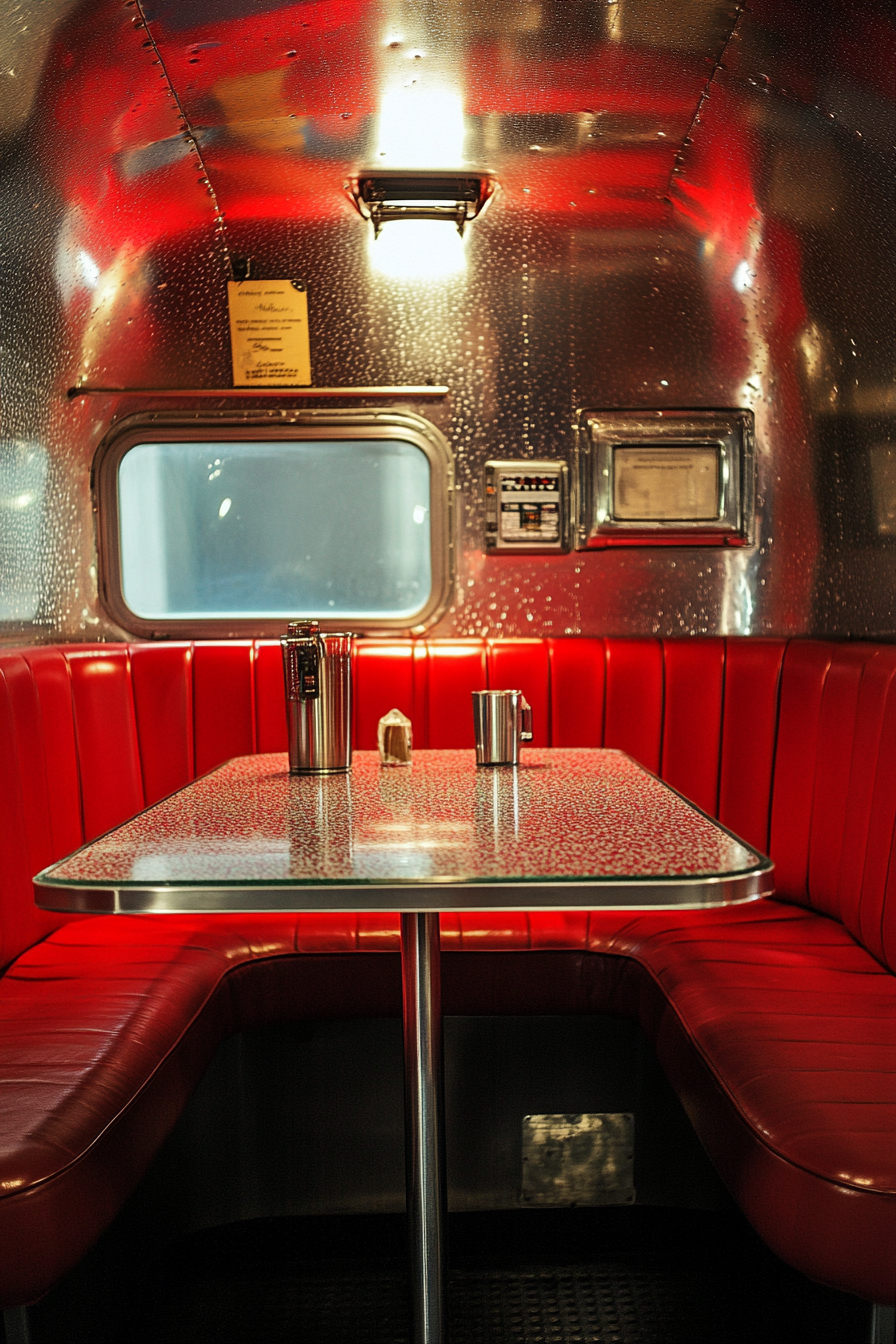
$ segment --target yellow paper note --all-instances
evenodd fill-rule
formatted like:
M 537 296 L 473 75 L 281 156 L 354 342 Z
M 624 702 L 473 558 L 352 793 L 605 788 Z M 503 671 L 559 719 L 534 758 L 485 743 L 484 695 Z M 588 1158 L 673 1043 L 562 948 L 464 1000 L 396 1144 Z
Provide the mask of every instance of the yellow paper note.
M 308 386 L 311 380 L 307 293 L 290 280 L 247 280 L 228 283 L 228 295 L 234 386 Z

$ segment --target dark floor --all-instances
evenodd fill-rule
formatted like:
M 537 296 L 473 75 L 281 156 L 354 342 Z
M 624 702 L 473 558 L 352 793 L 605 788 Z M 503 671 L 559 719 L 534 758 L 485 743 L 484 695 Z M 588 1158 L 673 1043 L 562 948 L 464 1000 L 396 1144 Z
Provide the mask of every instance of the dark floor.
M 814 1284 L 775 1259 L 736 1214 L 633 1208 L 455 1215 L 450 1219 L 449 1307 L 452 1344 L 724 1344 L 866 1344 L 870 1319 L 866 1303 Z M 33 1344 L 270 1344 L 403 1344 L 407 1337 L 407 1292 L 404 1255 L 404 1220 L 396 1215 L 346 1218 L 282 1218 L 243 1223 L 183 1238 L 143 1266 L 95 1262 L 74 1273 L 29 1314 Z

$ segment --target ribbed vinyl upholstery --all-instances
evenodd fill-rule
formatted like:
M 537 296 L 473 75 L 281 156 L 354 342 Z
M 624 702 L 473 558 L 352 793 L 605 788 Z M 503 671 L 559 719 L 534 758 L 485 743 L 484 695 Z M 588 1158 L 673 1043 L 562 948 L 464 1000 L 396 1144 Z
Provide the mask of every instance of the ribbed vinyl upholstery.
M 664 641 L 664 674 L 662 767 L 664 779 L 712 815 L 717 815 L 719 791 L 719 767 L 726 664 L 725 640 Z M 701 712 L 694 713 L 698 704 Z
M 785 658 L 771 828 L 771 852 L 776 861 L 778 893 L 842 922 L 853 938 L 892 971 L 896 969 L 896 928 L 893 884 L 896 868 L 891 862 L 896 813 L 896 648 L 861 644 L 837 646 L 796 641 L 790 645 Z
M 441 920 L 446 954 L 443 972 L 446 1012 L 623 1012 L 639 1016 L 714 1162 L 751 1220 L 778 1253 L 811 1275 L 883 1302 L 896 1298 L 896 867 L 896 649 L 807 641 L 554 639 L 550 640 L 358 641 L 355 657 L 355 743 L 372 748 L 379 715 L 396 705 L 413 719 L 416 746 L 471 746 L 471 689 L 518 686 L 534 708 L 536 743 L 622 747 L 776 860 L 779 899 L 730 910 L 641 914 L 633 912 L 455 915 Z M 35 1297 L 80 1256 L 125 1198 L 171 1125 L 221 1037 L 246 1025 L 305 1015 L 399 1012 L 398 957 L 398 942 L 397 919 L 379 914 L 85 919 L 74 922 L 36 910 L 30 880 L 34 872 L 233 754 L 285 749 L 282 670 L 276 643 L 238 642 L 24 649 L 0 653 L 0 957 L 9 966 L 0 988 L 0 1295 L 9 1304 Z
M 591 917 L 590 949 L 633 958 L 622 990 L 610 1000 L 622 1011 L 637 1013 L 655 1044 L 658 1057 L 733 1196 L 773 1250 L 811 1276 L 883 1302 L 896 1294 L 896 979 L 868 955 L 838 922 L 774 900 L 743 907 L 670 916 L 638 915 L 626 927 L 607 927 L 599 916 Z

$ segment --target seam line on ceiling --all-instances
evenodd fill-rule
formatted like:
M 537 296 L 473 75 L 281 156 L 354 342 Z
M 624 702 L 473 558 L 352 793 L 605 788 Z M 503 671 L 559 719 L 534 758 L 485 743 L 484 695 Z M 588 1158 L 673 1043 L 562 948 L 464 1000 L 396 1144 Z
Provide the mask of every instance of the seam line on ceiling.
M 725 56 L 746 8 L 743 4 L 738 3 L 731 28 L 721 47 L 698 99 L 694 114 L 673 162 L 667 191 L 672 190 L 676 176 L 680 173 L 686 149 L 692 143 L 694 130 L 698 123 L 704 104 L 710 95 L 711 86 L 719 71 L 724 68 L 723 64 Z
M 226 223 L 218 202 L 216 193 L 207 169 L 201 148 L 189 118 L 173 84 L 163 57 L 148 23 L 143 7 L 143 0 L 135 0 L 135 6 L 147 37 L 152 45 L 152 50 L 161 68 L 162 75 L 174 101 L 183 126 L 183 134 L 192 152 L 198 160 L 203 180 L 210 198 L 215 220 L 215 228 L 230 279 L 236 279 L 226 235 Z

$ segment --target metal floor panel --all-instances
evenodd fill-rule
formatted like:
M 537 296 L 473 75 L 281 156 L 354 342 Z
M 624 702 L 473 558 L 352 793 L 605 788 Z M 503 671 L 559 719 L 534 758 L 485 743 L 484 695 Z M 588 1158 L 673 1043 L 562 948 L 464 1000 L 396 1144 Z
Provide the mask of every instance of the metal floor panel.
M 718 1313 L 692 1297 L 656 1281 L 654 1277 L 580 1265 L 561 1270 L 551 1267 L 452 1274 L 449 1287 L 450 1338 L 453 1344 L 677 1344 L 718 1341 Z M 321 1274 L 278 1283 L 269 1281 L 259 1288 L 223 1286 L 215 1293 L 199 1294 L 189 1305 L 182 1302 L 179 1321 L 165 1313 L 165 1322 L 150 1336 L 139 1334 L 138 1339 L 200 1341 L 235 1341 L 251 1337 L 255 1327 L 259 1338 L 314 1344 L 406 1344 L 406 1280 L 401 1272 L 361 1273 Z
M 717 1214 L 669 1209 L 618 1207 L 451 1215 L 449 1222 L 450 1248 L 449 1304 L 450 1344 L 785 1344 L 868 1344 L 870 1316 L 867 1303 L 817 1285 L 781 1263 L 758 1240 L 735 1211 Z M 110 1259 L 95 1257 L 29 1312 L 33 1344 L 281 1344 L 408 1344 L 404 1218 L 387 1215 L 352 1218 L 277 1218 L 240 1223 L 182 1237 L 155 1253 Z

